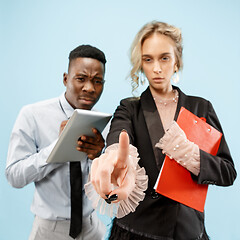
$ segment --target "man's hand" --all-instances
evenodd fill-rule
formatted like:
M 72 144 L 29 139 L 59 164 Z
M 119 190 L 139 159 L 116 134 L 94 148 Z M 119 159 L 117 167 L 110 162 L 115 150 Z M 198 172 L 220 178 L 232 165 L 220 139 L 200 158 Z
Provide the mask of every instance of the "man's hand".
M 104 140 L 101 134 L 97 129 L 93 128 L 92 130 L 95 135 L 94 137 L 85 136 L 81 136 L 78 141 L 77 144 L 79 145 L 75 148 L 79 151 L 81 151 L 87 153 L 88 157 L 88 158 L 92 160 L 100 155 L 105 145 Z M 59 135 L 61 134 L 68 121 L 69 120 L 62 121 L 60 128 Z
M 135 184 L 135 169 L 132 162 L 129 159 L 129 138 L 127 133 L 123 131 L 119 137 L 119 148 L 116 150 L 112 150 L 108 152 L 103 154 L 98 158 L 93 161 L 91 169 L 91 181 L 96 191 L 102 198 L 107 199 L 112 199 L 111 196 L 113 196 L 113 199 L 118 201 L 127 199 L 127 198 L 134 188 Z M 119 188 L 112 190 L 112 183 Z
M 85 136 L 85 135 L 80 137 L 77 143 L 79 145 L 75 148 L 79 151 L 81 151 L 87 153 L 88 158 L 92 160 L 100 155 L 105 145 L 104 142 L 104 140 L 101 134 L 97 129 L 93 128 L 92 130 L 95 135 L 94 137 Z
M 59 137 L 62 132 L 68 121 L 69 120 L 66 120 L 62 121 L 62 122 L 60 126 L 59 135 Z

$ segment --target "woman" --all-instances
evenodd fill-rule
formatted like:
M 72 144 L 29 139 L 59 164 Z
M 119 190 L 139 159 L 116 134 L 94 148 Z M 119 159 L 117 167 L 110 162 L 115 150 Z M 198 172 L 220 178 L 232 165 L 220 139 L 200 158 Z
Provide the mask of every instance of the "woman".
M 134 88 L 138 86 L 139 76 L 144 74 L 149 82 L 149 86 L 142 94 L 140 98 L 130 98 L 122 100 L 114 115 L 107 141 L 107 153 L 103 155 L 93 163 L 91 174 L 91 180 L 98 194 L 104 198 L 109 203 L 127 199 L 134 187 L 131 183 L 135 180 L 134 166 L 130 166 L 129 151 L 131 157 L 131 149 L 136 148 L 140 158 L 139 165 L 145 169 L 149 179 L 145 198 L 134 211 L 121 218 L 115 218 L 111 232 L 110 239 L 165 239 L 169 240 L 208 239 L 204 224 L 204 214 L 182 204 L 174 201 L 155 192 L 153 188 L 166 155 L 173 157 L 180 164 L 191 172 L 192 178 L 200 184 L 213 184 L 221 186 L 227 186 L 232 185 L 236 177 L 236 170 L 223 134 L 217 155 L 214 156 L 199 149 L 197 145 L 187 140 L 182 131 L 176 122 L 180 108 L 184 107 L 199 117 L 205 118 L 208 123 L 221 132 L 222 128 L 210 102 L 202 98 L 185 95 L 181 90 L 171 84 L 171 79 L 177 76 L 182 67 L 182 42 L 181 31 L 177 28 L 162 22 L 150 22 L 139 31 L 132 45 L 131 54 L 132 69 L 131 74 Z M 113 190 L 110 185 L 110 181 L 120 188 Z M 182 146 L 176 151 L 176 147 Z M 125 132 L 121 133 L 124 128 Z

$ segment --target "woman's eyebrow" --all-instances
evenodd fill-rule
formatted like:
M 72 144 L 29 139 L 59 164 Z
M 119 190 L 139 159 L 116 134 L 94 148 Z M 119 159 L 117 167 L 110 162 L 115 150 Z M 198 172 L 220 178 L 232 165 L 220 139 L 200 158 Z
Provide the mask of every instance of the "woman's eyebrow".
M 171 53 L 169 52 L 163 52 L 165 53 L 161 53 L 160 56 L 167 55 L 171 55 Z M 142 57 L 152 57 L 152 55 L 150 54 L 143 54 Z

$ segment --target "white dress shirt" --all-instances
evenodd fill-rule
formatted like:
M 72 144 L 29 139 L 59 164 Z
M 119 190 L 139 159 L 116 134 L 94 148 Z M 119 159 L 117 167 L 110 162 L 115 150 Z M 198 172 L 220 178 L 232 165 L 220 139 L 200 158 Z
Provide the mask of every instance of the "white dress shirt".
M 10 184 L 14 187 L 21 188 L 30 183 L 35 182 L 35 189 L 34 198 L 31 207 L 31 211 L 36 215 L 45 219 L 53 220 L 70 219 L 70 180 L 69 163 L 45 163 L 58 138 L 61 122 L 68 119 L 72 114 L 74 110 L 67 101 L 63 93 L 60 97 L 28 105 L 22 108 L 17 118 L 11 135 L 8 153 L 6 172 L 6 176 Z M 81 162 L 83 185 L 83 217 L 87 217 L 93 210 L 90 203 L 85 194 L 84 185 L 87 181 L 91 161 L 87 158 Z

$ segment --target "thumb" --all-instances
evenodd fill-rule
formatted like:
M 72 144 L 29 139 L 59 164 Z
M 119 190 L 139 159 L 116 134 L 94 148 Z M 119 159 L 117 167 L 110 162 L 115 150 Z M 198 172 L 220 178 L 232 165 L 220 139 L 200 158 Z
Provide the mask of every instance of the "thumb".
M 123 168 L 127 167 L 127 162 L 129 154 L 129 137 L 126 131 L 127 130 L 122 130 L 122 131 L 119 136 L 119 141 L 118 158 L 117 167 L 119 168 Z
M 119 187 L 113 190 L 110 194 L 110 196 L 115 195 L 117 195 L 117 199 L 115 199 L 119 201 L 122 200 L 126 200 L 132 192 L 135 186 L 136 178 L 136 173 L 134 168 L 130 167 L 124 179 Z

